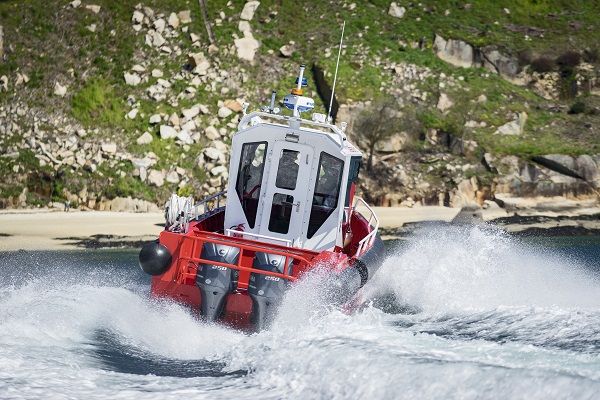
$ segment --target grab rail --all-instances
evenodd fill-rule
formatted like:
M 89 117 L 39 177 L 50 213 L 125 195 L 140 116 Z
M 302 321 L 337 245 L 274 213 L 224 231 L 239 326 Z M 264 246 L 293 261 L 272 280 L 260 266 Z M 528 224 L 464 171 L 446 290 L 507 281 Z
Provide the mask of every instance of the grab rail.
M 287 250 L 265 247 L 264 245 L 251 243 L 242 238 L 232 241 L 223 235 L 215 234 L 199 234 L 196 236 L 184 236 L 182 240 L 182 248 L 185 241 L 192 241 L 192 246 L 190 254 L 200 254 L 198 257 L 181 255 L 178 259 L 177 264 L 177 269 L 179 272 L 175 279 L 180 283 L 185 283 L 188 279 L 195 280 L 196 272 L 189 272 L 189 268 L 197 270 L 199 264 L 215 265 L 240 271 L 276 277 L 291 281 L 297 280 L 299 278 L 290 274 L 289 258 L 301 263 L 309 264 L 309 262 L 306 257 L 294 253 L 293 249 Z M 273 272 L 250 267 L 242 266 L 242 260 L 246 259 L 245 254 L 246 251 L 253 252 L 265 252 L 270 254 L 284 256 L 285 260 L 284 269 L 283 273 Z M 201 258 L 201 249 L 205 242 L 236 247 L 240 249 L 240 253 L 236 264 L 230 264 Z M 240 289 L 247 289 L 247 282 L 240 282 Z M 183 261 L 189 262 L 186 267 L 180 268 Z
M 364 238 L 360 240 L 358 244 L 357 255 L 361 255 L 364 251 L 368 250 L 371 246 L 375 238 L 378 231 L 380 221 L 372 208 L 360 197 L 356 197 L 354 202 L 353 209 L 356 210 L 359 202 L 367 209 L 370 214 L 368 221 L 368 226 L 372 229 Z M 373 220 L 376 221 L 374 225 L 372 224 Z
M 240 131 L 247 128 L 251 124 L 254 117 L 259 117 L 269 118 L 277 121 L 286 122 L 289 127 L 293 129 L 300 129 L 302 125 L 328 129 L 327 132 L 321 131 L 326 134 L 331 134 L 337 136 L 339 141 L 338 145 L 343 148 L 347 136 L 336 126 L 331 124 L 313 121 L 300 118 L 296 118 L 287 116 L 262 112 L 253 112 L 243 116 L 238 126 L 238 130 Z
M 183 197 L 173 194 L 165 206 L 165 218 L 166 222 L 165 226 L 168 231 L 182 233 L 188 233 L 190 222 L 202 217 L 208 217 L 215 214 L 219 211 L 221 200 L 225 195 L 225 191 L 220 192 L 206 197 L 193 205 L 193 199 L 191 196 L 187 197 Z M 212 207 L 210 202 L 213 202 Z M 199 210 L 203 207 L 202 211 Z
M 194 205 L 191 214 L 191 221 L 200 217 L 209 216 L 215 213 L 220 207 L 221 199 L 225 197 L 227 191 L 222 191 L 215 194 L 206 197 L 202 199 Z M 209 206 L 209 202 L 216 201 L 216 205 L 212 207 Z M 199 208 L 204 205 L 204 209 L 202 213 L 199 212 Z
M 250 232 L 246 232 L 233 229 L 225 229 L 225 232 L 227 236 L 231 236 L 235 234 L 242 236 L 246 235 L 258 238 L 283 242 L 287 247 L 291 247 L 292 241 L 287 239 L 278 238 L 270 236 L 258 234 Z

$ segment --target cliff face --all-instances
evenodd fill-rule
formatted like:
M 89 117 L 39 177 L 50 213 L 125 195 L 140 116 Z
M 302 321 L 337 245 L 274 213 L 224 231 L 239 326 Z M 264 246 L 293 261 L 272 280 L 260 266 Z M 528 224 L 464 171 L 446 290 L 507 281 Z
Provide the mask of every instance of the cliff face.
M 391 2 L 380 0 L 351 3 L 346 2 L 210 1 L 206 10 L 212 43 L 197 2 L 184 0 L 120 1 L 15 1 L 0 2 L 0 173 L 0 207 L 44 206 L 69 201 L 74 205 L 95 209 L 150 209 L 174 191 L 199 197 L 219 190 L 227 181 L 228 146 L 245 102 L 256 108 L 266 103 L 273 88 L 283 95 L 291 87 L 298 63 L 316 64 L 309 76 L 309 94 L 317 100 L 317 111 L 324 112 L 335 65 L 339 27 L 346 20 L 346 37 L 336 91 L 337 120 L 349 122 L 349 133 L 367 151 L 366 134 L 354 128 L 360 113 L 373 107 L 382 96 L 394 99 L 400 123 L 388 139 L 376 143 L 372 171 L 363 170 L 362 187 L 365 196 L 378 204 L 413 206 L 417 204 L 470 205 L 484 206 L 492 201 L 507 206 L 523 198 L 556 197 L 595 202 L 600 188 L 600 65 L 598 20 L 600 6 L 595 2 L 573 5 L 560 1 L 506 1 L 503 7 L 482 0 L 460 5 L 453 1 Z

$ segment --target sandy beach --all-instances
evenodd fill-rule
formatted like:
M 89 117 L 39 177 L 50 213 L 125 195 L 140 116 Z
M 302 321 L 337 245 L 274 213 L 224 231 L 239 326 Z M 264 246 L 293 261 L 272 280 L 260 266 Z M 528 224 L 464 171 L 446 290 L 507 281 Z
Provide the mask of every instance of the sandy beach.
M 30 210 L 5 210 L 0 213 L 0 251 L 33 250 L 69 250 L 99 247 L 138 247 L 142 242 L 156 238 L 162 229 L 164 218 L 162 213 L 141 213 L 84 211 Z M 555 213 L 538 213 L 532 216 L 516 218 L 499 209 L 490 209 L 477 211 L 477 221 L 490 221 L 501 226 L 509 232 L 521 232 L 527 229 L 543 230 L 560 229 L 578 229 L 584 233 L 600 231 L 599 209 L 593 207 L 577 218 L 561 216 Z M 442 223 L 463 222 L 464 213 L 459 208 L 433 207 L 400 208 L 374 207 L 375 211 L 379 218 L 382 235 L 384 239 L 396 238 L 410 231 L 410 227 L 416 223 L 437 221 Z
M 21 250 L 64 250 L 81 248 L 85 247 L 84 242 L 89 239 L 104 240 L 116 240 L 135 241 L 150 240 L 156 237 L 162 229 L 164 218 L 162 213 L 136 213 L 102 212 L 98 211 L 90 212 L 35 211 L 21 210 L 0 213 L 0 251 Z
M 162 213 L 92 212 L 74 211 L 68 212 L 48 210 L 9 210 L 0 212 L 0 251 L 29 250 L 65 250 L 89 247 L 90 243 L 102 247 L 102 242 L 127 245 L 140 241 L 155 239 L 162 229 L 164 218 Z M 397 208 L 377 207 L 375 210 L 380 219 L 382 228 L 398 228 L 407 223 L 427 221 L 438 221 L 449 222 L 459 213 L 459 209 L 441 207 Z

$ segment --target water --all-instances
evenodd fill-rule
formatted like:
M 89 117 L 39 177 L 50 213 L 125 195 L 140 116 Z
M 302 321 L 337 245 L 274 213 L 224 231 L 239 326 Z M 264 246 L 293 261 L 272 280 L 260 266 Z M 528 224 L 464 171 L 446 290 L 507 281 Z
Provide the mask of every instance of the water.
M 172 399 L 288 398 L 297 399 L 446 398 L 479 399 L 505 398 L 528 399 L 565 398 L 594 399 L 600 390 L 600 238 L 513 239 L 490 228 L 439 228 L 419 232 L 411 240 L 391 245 L 390 255 L 376 278 L 366 286 L 363 295 L 369 302 L 359 311 L 349 315 L 321 301 L 310 279 L 289 292 L 275 325 L 270 331 L 249 335 L 198 322 L 187 310 L 175 304 L 154 301 L 148 297 L 148 278 L 136 268 L 136 251 L 97 251 L 50 253 L 0 253 L 0 398 L 87 399 L 103 398 Z

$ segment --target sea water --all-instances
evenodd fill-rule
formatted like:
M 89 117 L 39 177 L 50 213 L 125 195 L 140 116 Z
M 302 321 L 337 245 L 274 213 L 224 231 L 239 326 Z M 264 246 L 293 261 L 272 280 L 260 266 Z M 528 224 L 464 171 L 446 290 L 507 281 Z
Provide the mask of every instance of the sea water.
M 378 274 L 363 290 L 364 306 L 351 314 L 323 302 L 313 276 L 291 289 L 282 304 L 279 316 L 270 330 L 251 335 L 200 322 L 185 307 L 149 298 L 149 278 L 138 269 L 135 251 L 27 252 L 0 253 L 0 399 L 126 399 L 225 399 L 238 398 L 283 399 L 412 399 L 444 398 L 479 399 L 597 399 L 600 395 L 600 237 L 518 239 L 488 227 L 428 227 L 407 240 L 389 245 L 389 254 Z

